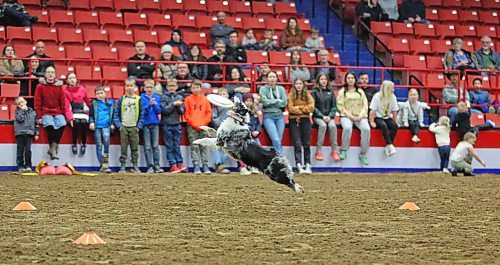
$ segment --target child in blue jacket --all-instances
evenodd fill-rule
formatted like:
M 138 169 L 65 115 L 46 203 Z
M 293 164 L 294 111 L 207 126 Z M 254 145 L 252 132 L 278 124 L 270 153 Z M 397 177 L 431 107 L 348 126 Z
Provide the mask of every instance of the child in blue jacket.
M 147 173 L 151 174 L 154 173 L 162 173 L 164 172 L 159 163 L 160 156 L 159 149 L 159 129 L 160 121 L 159 116 L 161 113 L 161 101 L 160 96 L 155 93 L 155 84 L 154 80 L 148 79 L 144 81 L 144 92 L 141 96 L 140 103 L 143 110 L 143 128 L 142 128 L 144 140 L 144 151 L 148 168 Z
M 100 164 L 100 171 L 106 173 L 110 173 L 112 172 L 109 166 L 109 156 L 110 136 L 115 127 L 113 123 L 114 107 L 114 100 L 106 98 L 105 87 L 100 85 L 95 88 L 96 99 L 92 100 L 89 115 L 89 129 L 94 131 L 97 158 Z M 104 154 L 103 151 L 103 145 L 104 147 Z

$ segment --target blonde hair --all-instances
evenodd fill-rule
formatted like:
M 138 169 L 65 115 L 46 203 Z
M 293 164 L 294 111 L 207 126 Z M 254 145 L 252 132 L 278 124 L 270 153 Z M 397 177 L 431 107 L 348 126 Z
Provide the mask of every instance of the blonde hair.
M 379 93 L 380 101 L 380 102 L 382 106 L 386 106 L 390 105 L 394 95 L 392 91 L 390 90 L 394 88 L 394 84 L 393 82 L 388 80 L 384 80 L 381 85 Z
M 228 89 L 227 89 L 223 87 L 222 87 L 218 89 L 217 94 L 219 94 L 219 95 L 224 92 L 228 94 L 229 94 Z
M 477 138 L 475 134 L 471 132 L 467 132 L 464 136 L 463 140 L 467 142 L 472 139 L 475 139 L 473 140 L 477 139 Z
M 175 83 L 173 84 L 178 85 L 178 83 L 177 79 L 173 78 L 169 78 L 171 79 L 168 79 L 166 83 L 168 84 L 166 85 L 170 84 Z
M 15 98 L 15 102 L 18 103 L 22 100 L 25 101 L 26 101 L 24 97 L 23 96 L 19 96 Z
M 418 90 L 414 88 L 410 88 L 412 89 L 409 89 L 408 94 L 409 95 L 413 92 L 417 93 L 418 96 Z
M 202 87 L 202 82 L 200 80 L 196 79 L 192 81 L 191 86 L 191 87 L 196 86 Z
M 136 85 L 136 83 L 135 79 L 127 78 L 125 80 L 125 84 L 130 83 L 132 83 L 135 87 Z
M 149 84 L 153 86 L 155 85 L 155 81 L 151 79 L 147 79 L 144 81 L 144 85 Z
M 450 127 L 450 118 L 447 116 L 442 116 L 440 117 L 439 118 L 439 125 L 443 126 Z

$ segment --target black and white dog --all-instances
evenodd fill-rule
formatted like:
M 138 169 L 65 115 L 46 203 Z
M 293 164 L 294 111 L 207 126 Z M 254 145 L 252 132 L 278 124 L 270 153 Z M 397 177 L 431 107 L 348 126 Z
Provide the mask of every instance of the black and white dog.
M 287 186 L 298 193 L 304 193 L 303 189 L 293 178 L 294 173 L 288 160 L 277 152 L 273 147 L 264 147 L 254 142 L 251 136 L 248 126 L 250 118 L 246 105 L 236 99 L 232 109 L 228 111 L 228 117 L 221 124 L 217 131 L 209 127 L 203 126 L 202 129 L 208 132 L 209 138 L 205 138 L 194 141 L 194 144 L 199 144 L 207 147 L 213 151 L 220 148 L 229 156 L 244 163 L 249 166 L 257 168 L 276 182 Z

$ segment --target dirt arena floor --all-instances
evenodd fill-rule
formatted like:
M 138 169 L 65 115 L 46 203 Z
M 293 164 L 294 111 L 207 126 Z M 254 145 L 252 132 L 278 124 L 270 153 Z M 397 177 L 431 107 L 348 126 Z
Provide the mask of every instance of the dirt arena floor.
M 435 173 L 403 174 L 320 174 L 296 177 L 307 192 L 301 197 L 287 188 L 267 180 L 264 176 L 214 175 L 142 175 L 56 176 L 49 177 L 23 176 L 4 173 L 0 175 L 0 264 L 259 264 L 500 264 L 500 176 L 482 175 L 475 178 L 453 177 Z M 71 242 L 91 228 L 108 244 L 93 247 L 76 245 Z M 20 201 L 29 201 L 39 209 L 34 212 L 16 212 L 11 209 Z M 397 208 L 406 201 L 412 201 L 420 207 L 421 211 L 404 211 Z

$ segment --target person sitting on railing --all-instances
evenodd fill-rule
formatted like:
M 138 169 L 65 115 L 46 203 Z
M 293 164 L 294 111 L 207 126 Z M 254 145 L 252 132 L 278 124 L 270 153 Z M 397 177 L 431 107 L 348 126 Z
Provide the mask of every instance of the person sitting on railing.
M 356 6 L 355 10 L 358 17 L 359 16 L 360 17 L 362 22 L 365 23 L 370 29 L 371 23 L 371 21 L 381 21 L 382 19 L 383 11 L 380 5 L 377 0 L 361 0 Z
M 2 4 L 0 4 L 0 24 L 6 26 L 10 26 L 29 27 L 34 23 L 38 22 L 38 17 L 29 15 L 22 4 L 17 1 L 19 0 L 4 0 Z
M 466 69 L 475 69 L 478 64 L 476 56 L 463 48 L 463 40 L 460 38 L 455 38 L 453 41 L 453 48 L 448 51 L 445 56 L 445 69 L 459 69 L 462 77 Z
M 430 23 L 429 21 L 424 18 L 426 18 L 425 9 L 426 11 L 425 3 L 421 0 L 404 0 L 399 9 L 400 20 L 406 23 L 426 23 L 426 24 Z
M 467 132 L 471 132 L 478 136 L 480 130 L 485 130 L 490 129 L 495 126 L 495 123 L 490 120 L 487 120 L 486 123 L 477 125 L 472 128 L 470 120 L 472 110 L 468 108 L 467 104 L 463 102 L 459 102 L 456 107 L 457 109 L 457 114 L 455 120 L 451 125 L 458 133 L 461 141 Z
M 229 44 L 229 34 L 234 30 L 233 27 L 229 26 L 230 25 L 225 24 L 226 13 L 224 11 L 220 11 L 216 13 L 218 23 L 211 26 L 210 33 L 211 39 L 211 43 L 214 47 L 216 44 L 217 40 L 223 40 L 225 44 Z
M 208 74 L 208 65 L 204 64 L 189 64 L 189 70 L 193 78 L 201 80 L 207 80 Z M 207 59 L 201 52 L 200 46 L 195 44 L 191 46 L 190 50 L 186 58 L 186 61 L 199 62 L 205 62 L 208 60 Z
M 284 114 L 285 108 L 287 105 L 287 97 L 286 92 L 283 86 L 277 84 L 278 80 L 276 72 L 273 71 L 269 72 L 267 77 L 268 81 L 267 84 L 261 87 L 259 92 L 262 104 L 263 124 L 274 148 L 280 153 L 282 153 L 282 143 L 285 126 Z
M 500 55 L 494 51 L 491 45 L 492 39 L 487 36 L 483 36 L 481 39 L 482 44 L 482 48 L 474 52 L 474 54 L 477 59 L 477 68 L 487 70 L 500 70 Z M 491 74 L 488 72 L 482 72 L 482 75 L 488 76 Z
M 458 73 L 454 72 L 447 75 L 451 82 L 447 84 L 442 91 L 442 95 L 443 103 L 448 104 L 457 104 L 459 100 L 464 102 L 464 97 L 468 105 L 470 105 L 469 99 L 470 101 L 469 93 L 459 84 L 459 80 Z M 450 120 L 451 124 L 454 124 L 457 113 L 457 106 L 451 106 L 448 111 L 448 115 L 450 116 Z M 471 112 L 481 114 L 481 111 L 472 108 Z M 459 96 L 459 89 L 460 91 L 460 97 Z
M 314 65 L 320 66 L 320 65 L 324 66 L 328 66 L 330 67 L 323 67 L 325 68 L 320 67 L 312 68 L 311 71 L 311 79 L 316 80 L 320 73 L 324 73 L 328 74 L 329 79 L 331 83 L 331 85 L 335 84 L 338 82 L 336 81 L 341 82 L 341 75 L 337 76 L 336 72 L 336 68 L 330 66 L 339 66 L 338 65 L 329 61 L 329 51 L 324 49 L 318 52 L 319 61 Z
M 374 94 L 378 91 L 377 87 L 370 87 L 370 82 L 368 73 L 364 72 L 360 72 L 358 76 L 358 84 L 359 88 L 363 89 L 369 103 L 370 101 L 371 103 Z
M 226 54 L 226 43 L 222 40 L 217 40 L 215 46 L 216 54 L 208 59 L 208 62 L 227 63 L 233 63 L 236 61 L 233 57 Z M 208 67 L 208 80 L 217 81 L 221 81 L 224 79 L 222 66 L 215 64 L 210 64 Z M 212 83 L 212 86 L 219 87 L 223 85 L 219 83 Z M 230 68 L 227 67 L 226 66 L 226 74 Z
M 50 56 L 46 55 L 45 50 L 45 43 L 42 41 L 37 41 L 35 44 L 35 51 L 31 54 L 26 56 L 25 58 L 31 58 L 32 56 L 36 56 L 37 58 L 44 59 L 51 58 Z M 45 73 L 45 69 L 49 66 L 53 66 L 54 68 L 54 62 L 51 60 L 40 60 L 39 63 L 40 67 L 39 72 L 44 73 Z M 24 61 L 25 70 L 26 69 L 28 68 L 28 61 Z
M 246 52 L 244 47 L 238 43 L 238 32 L 233 30 L 229 35 L 229 44 L 226 48 L 226 55 L 231 56 L 236 62 L 241 63 L 246 63 L 247 61 L 247 57 Z
M 313 52 L 317 52 L 323 49 L 324 49 L 323 41 L 320 37 L 318 28 L 312 28 L 310 37 L 308 37 L 305 43 L 305 47 L 311 51 Z
M 289 51 L 296 50 L 300 50 L 307 51 L 307 48 L 304 50 L 305 40 L 302 30 L 298 26 L 298 22 L 296 18 L 289 18 L 287 25 L 280 37 L 280 47 Z
M 184 98 L 191 94 L 190 88 L 190 84 L 194 79 L 191 75 L 187 63 L 181 62 L 179 62 L 177 66 L 177 75 L 175 78 L 178 82 L 178 87 L 176 91 L 176 93 L 177 93 L 183 96 Z
M 482 86 L 483 80 L 480 78 L 474 78 L 473 83 L 474 90 L 469 91 L 470 101 L 472 108 L 480 111 L 484 113 L 490 112 L 491 113 L 500 113 L 500 108 L 498 100 L 492 101 L 489 92 L 485 90 L 482 90 Z M 489 104 L 496 104 L 496 106 L 492 106 Z
M 290 61 L 289 65 L 298 65 L 296 66 L 286 67 L 285 70 L 286 76 L 289 81 L 293 82 L 297 79 L 299 79 L 309 81 L 311 78 L 310 72 L 302 61 L 301 54 L 299 50 L 294 50 L 291 54 Z
M 144 61 L 142 62 L 129 62 L 127 65 L 128 77 L 131 79 L 153 79 L 153 74 L 156 68 L 155 63 L 149 61 L 155 61 L 155 57 L 146 54 L 146 45 L 144 41 L 136 41 L 135 46 L 136 54 L 128 59 L 130 61 Z M 142 86 L 142 82 L 137 82 L 137 86 Z
M 177 64 L 175 63 L 166 63 L 169 61 L 179 61 L 180 59 L 173 54 L 173 50 L 171 46 L 167 44 L 162 46 L 161 50 L 160 59 L 167 62 L 158 64 L 158 68 L 160 69 L 162 76 L 163 79 L 167 80 L 173 78 L 177 75 Z
M 24 68 L 23 61 L 18 59 L 15 53 L 14 47 L 9 44 L 3 48 L 1 57 L 5 58 L 0 60 L 0 77 L 9 77 L 22 76 L 24 72 Z M 14 79 L 3 79 L 3 82 L 10 83 L 16 83 L 20 81 Z
M 182 33 L 179 29 L 175 29 L 174 31 L 173 29 L 171 36 L 171 40 L 163 44 L 165 45 L 169 45 L 173 48 L 177 48 L 179 52 L 181 59 L 185 59 L 189 51 L 189 47 L 188 44 L 183 41 L 182 37 Z
M 228 91 L 230 98 L 237 97 L 242 101 L 243 97 L 243 94 L 246 93 L 250 92 L 250 88 L 248 84 L 242 83 L 233 83 L 229 84 L 226 84 L 225 87 Z M 238 68 L 234 67 L 230 69 L 230 71 L 227 79 L 234 82 L 243 82 L 245 81 Z

